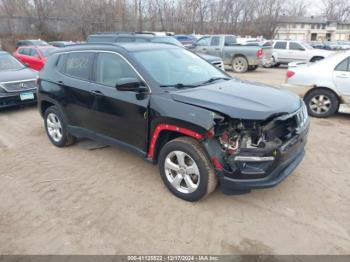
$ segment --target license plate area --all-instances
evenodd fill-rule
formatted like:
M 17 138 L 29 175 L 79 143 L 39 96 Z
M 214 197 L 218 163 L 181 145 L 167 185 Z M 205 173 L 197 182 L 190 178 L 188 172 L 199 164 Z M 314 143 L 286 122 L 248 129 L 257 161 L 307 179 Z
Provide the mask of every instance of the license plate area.
M 23 92 L 25 93 L 20 93 L 20 97 L 21 101 L 29 100 L 33 100 L 34 98 L 34 93 L 32 92 Z

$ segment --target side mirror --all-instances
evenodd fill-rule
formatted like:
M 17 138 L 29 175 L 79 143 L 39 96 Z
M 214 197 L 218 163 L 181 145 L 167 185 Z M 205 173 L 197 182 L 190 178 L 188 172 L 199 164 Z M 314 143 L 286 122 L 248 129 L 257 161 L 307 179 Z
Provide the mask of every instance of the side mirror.
M 139 92 L 143 92 L 147 90 L 138 79 L 134 78 L 122 78 L 117 81 L 116 88 L 119 91 L 124 91 Z
M 305 51 L 305 49 L 301 47 L 300 46 L 299 51 Z

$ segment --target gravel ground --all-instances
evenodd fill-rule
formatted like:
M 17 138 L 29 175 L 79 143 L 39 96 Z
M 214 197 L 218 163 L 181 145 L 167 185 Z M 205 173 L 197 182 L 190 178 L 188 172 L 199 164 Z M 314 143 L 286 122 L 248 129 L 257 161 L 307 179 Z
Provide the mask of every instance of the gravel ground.
M 89 141 L 83 141 L 71 147 L 59 149 L 50 144 L 44 131 L 43 122 L 34 106 L 0 111 L 0 254 L 208 254 L 350 254 L 350 248 L 350 160 L 350 114 L 340 114 L 328 119 L 312 119 L 311 131 L 305 159 L 292 176 L 275 188 L 255 191 L 249 194 L 237 196 L 225 196 L 218 190 L 199 203 L 187 203 L 172 196 L 164 186 L 158 172 L 158 168 L 131 154 L 115 148 L 108 147 L 91 150 L 96 147 Z M 237 77 L 278 85 L 283 82 L 285 69 L 258 69 L 258 71 L 241 75 Z

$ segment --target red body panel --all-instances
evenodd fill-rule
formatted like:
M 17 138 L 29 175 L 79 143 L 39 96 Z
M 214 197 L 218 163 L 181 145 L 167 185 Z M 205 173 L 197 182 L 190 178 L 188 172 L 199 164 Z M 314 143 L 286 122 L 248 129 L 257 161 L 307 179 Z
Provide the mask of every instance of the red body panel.
M 149 150 L 147 155 L 149 159 L 153 159 L 154 157 L 155 146 L 158 138 L 161 131 L 165 130 L 174 131 L 194 138 L 200 140 L 204 138 L 204 136 L 198 133 L 188 129 L 179 127 L 177 126 L 165 124 L 159 124 L 154 130 L 150 145 L 149 146 Z

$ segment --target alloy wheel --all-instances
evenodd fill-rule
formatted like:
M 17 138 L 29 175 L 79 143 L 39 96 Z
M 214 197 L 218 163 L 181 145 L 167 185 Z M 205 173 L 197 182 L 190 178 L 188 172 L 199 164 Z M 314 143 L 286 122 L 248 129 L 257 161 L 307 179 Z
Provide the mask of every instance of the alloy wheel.
M 167 156 L 165 160 L 164 165 L 165 172 L 167 179 L 173 188 L 182 193 L 188 194 L 196 191 L 199 185 L 200 181 L 200 174 L 199 169 L 196 163 L 187 153 L 180 151 L 171 151 Z
M 50 113 L 47 117 L 46 119 L 47 127 L 48 132 L 51 138 L 56 142 L 60 142 L 62 138 L 63 134 L 62 129 L 62 125 L 57 115 L 53 113 Z
M 323 114 L 327 113 L 330 109 L 332 104 L 330 98 L 324 95 L 317 95 L 312 98 L 309 103 L 309 106 L 312 111 L 317 114 Z
M 235 58 L 233 62 L 233 67 L 234 71 L 238 72 L 242 72 L 244 71 L 246 66 L 246 62 L 244 58 L 242 58 L 238 57 L 240 58 Z

